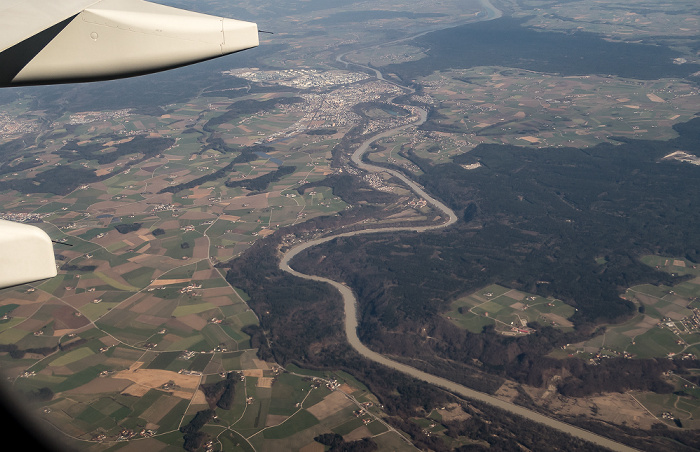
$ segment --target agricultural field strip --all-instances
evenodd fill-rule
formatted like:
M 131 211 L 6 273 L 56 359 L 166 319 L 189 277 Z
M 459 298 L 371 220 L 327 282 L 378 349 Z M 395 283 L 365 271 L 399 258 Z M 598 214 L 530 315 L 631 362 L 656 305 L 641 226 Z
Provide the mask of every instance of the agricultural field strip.
M 246 436 L 236 430 L 235 426 L 244 418 L 249 405 L 245 405 L 243 411 L 237 420 L 233 421 L 227 427 L 220 427 L 225 430 L 231 431 L 246 440 L 252 448 L 251 439 L 266 430 L 279 427 L 291 419 L 295 415 L 306 409 L 304 403 L 315 388 L 311 388 L 305 395 L 303 399 L 299 404 L 298 409 L 279 424 L 267 426 L 250 435 Z M 382 419 L 376 414 L 368 410 L 364 410 L 364 412 L 383 425 L 388 430 L 372 436 L 377 436 L 392 432 L 399 436 L 405 442 L 410 445 L 410 440 Z M 338 387 L 332 390 L 341 393 L 359 409 L 363 409 L 362 403 L 357 400 L 352 394 L 349 394 Z M 285 369 L 285 372 L 300 378 L 308 378 L 308 375 L 300 374 Z M 330 384 L 331 380 L 316 376 L 314 379 L 321 381 L 326 384 Z M 245 398 L 248 398 L 247 385 L 243 385 L 244 389 Z M 343 419 L 342 423 L 347 422 Z
M 190 398 L 187 409 L 183 411 L 183 414 L 180 421 L 178 428 L 182 426 L 185 418 L 190 408 L 190 407 L 195 399 L 198 391 L 194 391 L 191 398 Z M 199 377 L 199 383 L 197 387 L 201 386 L 203 380 L 205 376 L 206 375 L 202 374 Z
M 136 350 L 140 350 L 145 353 L 147 352 L 164 353 L 172 352 L 172 350 L 152 350 L 144 347 L 140 347 L 128 343 L 99 327 L 96 322 L 100 320 L 107 312 L 93 321 L 86 316 L 84 316 L 89 322 L 95 328 L 116 341 L 120 344 Z M 45 291 L 37 285 L 30 285 L 33 287 L 45 293 L 51 297 L 79 312 L 80 312 L 80 309 L 73 306 L 60 297 Z M 148 285 L 119 303 L 118 306 L 127 302 L 137 295 L 141 293 L 148 288 Z M 32 366 L 28 368 L 28 372 L 33 367 L 52 357 L 53 353 L 37 361 Z M 190 262 L 170 270 L 164 274 L 182 267 L 191 266 L 193 262 Z M 239 299 L 244 303 L 245 302 L 229 283 L 229 286 Z M 39 304 L 35 312 L 38 312 L 40 308 L 48 302 L 48 300 Z M 208 259 L 202 259 L 194 263 L 195 263 L 207 260 Z M 223 333 L 230 337 L 227 333 Z
M 311 393 L 313 389 L 312 387 L 306 395 L 303 400 L 300 404 L 298 410 L 297 410 L 286 418 L 282 423 L 270 426 L 266 426 L 261 429 L 253 434 L 246 437 L 246 440 L 249 440 L 255 436 L 263 432 L 268 429 L 275 428 L 280 426 L 289 420 L 294 416 L 304 410 L 303 403 L 306 399 Z
M 676 324 L 681 323 L 681 325 L 685 330 L 685 334 L 693 334 L 693 332 L 687 330 L 686 326 L 684 325 L 678 320 L 668 320 L 664 323 L 672 323 L 677 326 L 671 330 L 679 339 L 685 341 L 685 339 L 680 336 L 678 332 L 683 333 L 680 328 Z M 641 294 L 648 297 L 654 298 L 660 301 L 664 300 L 668 294 L 661 297 L 633 288 L 630 288 L 627 290 L 633 293 Z M 700 344 L 700 341 L 695 343 L 686 345 L 684 350 L 694 345 Z M 631 336 L 632 340 L 638 336 L 639 335 Z M 656 319 L 660 321 L 662 319 Z M 647 331 L 651 329 L 650 327 Z
M 487 318 L 496 322 L 498 322 L 509 328 L 512 326 L 493 316 L 478 313 L 473 311 L 473 309 L 480 308 L 489 303 L 495 302 L 504 297 L 508 300 L 509 306 L 500 305 L 504 308 L 509 309 L 512 311 L 506 315 L 512 315 L 517 316 L 521 323 L 523 319 L 517 314 L 517 309 L 510 307 L 510 304 L 517 303 L 517 300 L 511 298 L 506 295 L 511 291 L 507 290 L 505 293 L 494 296 L 485 301 L 470 307 L 468 311 L 474 315 L 480 317 Z M 543 313 L 537 310 L 535 306 L 547 305 L 553 301 L 543 301 L 541 303 L 527 304 L 527 309 L 534 308 L 538 313 L 538 317 L 544 317 Z M 470 295 L 472 298 L 476 293 L 483 292 L 486 288 L 477 291 Z M 526 297 L 530 297 L 533 295 L 525 294 Z M 556 301 L 560 300 L 553 300 Z
M 375 421 L 377 421 L 384 425 L 387 429 L 387 432 L 394 432 L 401 438 L 409 444 L 412 444 L 403 434 L 387 423 L 382 419 L 374 413 L 368 410 L 365 410 L 365 413 L 373 417 Z M 362 404 L 351 394 L 349 394 L 338 387 L 333 390 L 337 391 L 345 395 L 345 397 L 351 401 L 358 409 L 363 409 Z M 285 369 L 285 371 L 295 376 L 302 377 L 308 377 L 308 375 L 299 374 Z M 331 381 L 323 378 L 317 377 L 313 377 L 320 380 L 327 384 L 331 382 Z M 310 391 L 305 397 L 304 402 L 309 395 L 310 395 Z M 300 405 L 300 407 L 303 407 L 303 400 Z

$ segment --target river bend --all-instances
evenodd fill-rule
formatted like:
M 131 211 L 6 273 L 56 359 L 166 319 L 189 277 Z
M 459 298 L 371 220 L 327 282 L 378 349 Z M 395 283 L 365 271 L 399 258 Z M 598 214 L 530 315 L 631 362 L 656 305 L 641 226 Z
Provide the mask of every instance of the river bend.
M 351 160 L 358 168 L 370 172 L 385 172 L 400 179 L 417 195 L 439 210 L 446 216 L 447 220 L 440 224 L 416 227 L 383 227 L 340 233 L 320 238 L 296 245 L 285 252 L 279 263 L 280 269 L 300 278 L 329 284 L 339 291 L 343 300 L 345 317 L 344 322 L 345 331 L 348 342 L 357 352 L 365 358 L 428 383 L 438 386 L 468 399 L 476 400 L 488 404 L 614 451 L 630 452 L 637 450 L 604 437 L 482 392 L 477 391 L 444 378 L 430 374 L 391 359 L 370 349 L 361 343 L 357 334 L 358 321 L 357 312 L 357 300 L 351 289 L 342 283 L 316 275 L 307 275 L 293 269 L 289 264 L 295 256 L 308 249 L 338 238 L 367 234 L 394 232 L 421 232 L 450 226 L 457 221 L 457 216 L 448 206 L 428 194 L 417 184 L 399 171 L 380 167 L 363 162 L 362 158 L 374 141 L 393 135 L 408 127 L 414 127 L 425 122 L 427 115 L 425 110 L 419 109 L 419 120 L 415 123 L 401 126 L 378 134 L 364 141 L 352 155 Z M 500 17 L 500 12 L 491 5 L 488 0 L 481 0 L 488 12 L 486 20 Z M 379 79 L 383 79 L 381 72 L 373 68 Z M 340 55 L 338 61 L 344 62 Z

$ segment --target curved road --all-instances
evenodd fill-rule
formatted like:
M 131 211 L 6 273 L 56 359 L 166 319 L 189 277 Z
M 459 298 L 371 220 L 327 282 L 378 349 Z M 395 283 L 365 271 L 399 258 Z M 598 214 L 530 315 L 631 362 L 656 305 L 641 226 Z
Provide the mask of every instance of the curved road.
M 363 357 L 428 383 L 432 384 L 469 399 L 480 401 L 606 448 L 616 451 L 630 452 L 637 450 L 620 443 L 520 406 L 472 389 L 444 378 L 433 375 L 392 360 L 381 354 L 371 350 L 361 343 L 357 334 L 358 321 L 357 314 L 357 300 L 351 289 L 344 284 L 320 276 L 303 274 L 291 268 L 290 261 L 297 255 L 307 249 L 328 242 L 337 238 L 366 234 L 406 231 L 421 232 L 450 226 L 457 221 L 457 217 L 451 209 L 425 192 L 421 187 L 400 172 L 364 163 L 362 157 L 374 141 L 393 135 L 406 128 L 422 124 L 426 119 L 427 113 L 419 108 L 420 118 L 417 123 L 401 126 L 384 132 L 368 139 L 353 153 L 351 158 L 354 164 L 367 172 L 386 172 L 400 179 L 418 195 L 447 216 L 447 222 L 434 225 L 418 227 L 388 227 L 347 232 L 316 239 L 295 246 L 286 251 L 280 261 L 279 268 L 295 276 L 305 279 L 329 284 L 339 291 L 343 298 L 345 315 L 345 331 L 349 344 Z M 486 0 L 481 0 L 488 13 L 486 20 L 500 17 L 500 13 Z M 383 79 L 382 74 L 374 68 L 378 78 Z M 338 61 L 344 62 L 340 55 Z

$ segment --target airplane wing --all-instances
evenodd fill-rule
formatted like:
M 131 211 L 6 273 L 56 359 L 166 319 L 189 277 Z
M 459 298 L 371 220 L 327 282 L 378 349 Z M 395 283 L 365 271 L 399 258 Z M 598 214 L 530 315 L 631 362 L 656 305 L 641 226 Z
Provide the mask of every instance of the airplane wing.
M 0 0 L 0 87 L 93 81 L 126 77 L 160 71 L 218 57 L 254 47 L 259 44 L 257 27 L 254 23 L 196 13 L 139 0 Z M 57 275 L 53 245 L 48 235 L 38 227 L 0 220 L 0 288 L 46 279 Z
M 139 0 L 0 0 L 0 87 L 26 85 L 91 81 L 125 77 L 164 70 L 214 58 L 254 47 L 259 44 L 256 23 L 201 14 Z
M 0 219 L 0 288 L 13 286 L 56 276 L 57 272 L 52 241 L 46 233 L 38 227 Z

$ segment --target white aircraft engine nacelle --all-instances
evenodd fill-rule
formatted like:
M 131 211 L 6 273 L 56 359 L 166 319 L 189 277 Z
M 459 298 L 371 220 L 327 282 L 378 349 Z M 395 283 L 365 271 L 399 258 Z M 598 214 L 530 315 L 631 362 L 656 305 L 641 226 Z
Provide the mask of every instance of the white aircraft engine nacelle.
M 16 46 L 16 74 L 6 75 L 0 83 L 9 86 L 90 81 L 126 77 L 164 70 L 214 58 L 258 46 L 259 42 L 257 24 L 192 12 L 139 0 L 101 0 Z
M 0 271 L 0 288 L 8 287 L 53 277 L 57 275 L 57 271 L 54 254 L 53 244 L 50 238 L 43 230 L 38 227 L 4 220 L 0 220 Z

